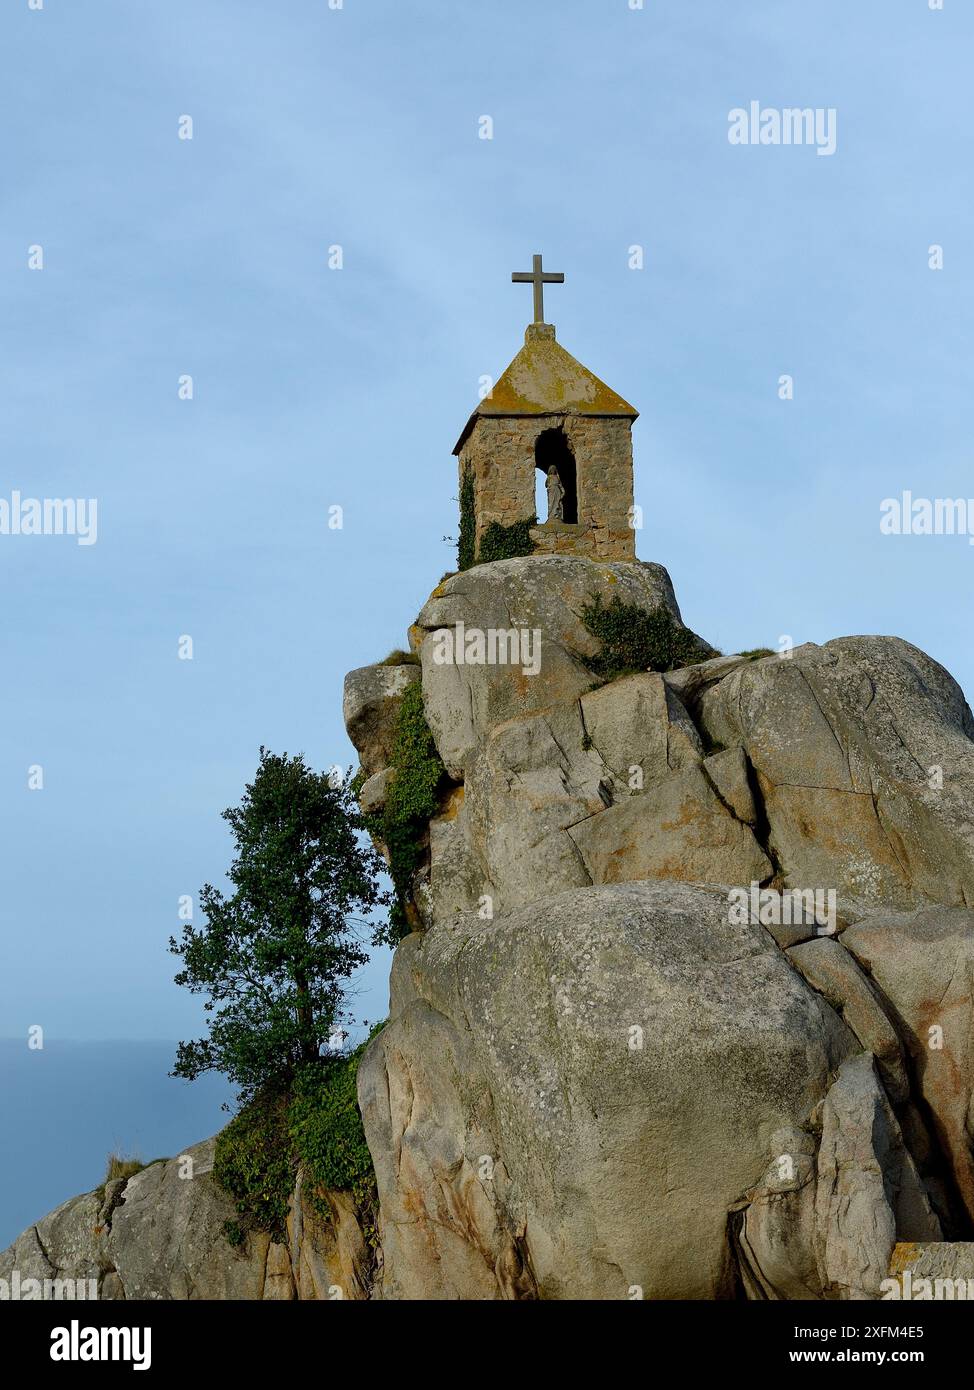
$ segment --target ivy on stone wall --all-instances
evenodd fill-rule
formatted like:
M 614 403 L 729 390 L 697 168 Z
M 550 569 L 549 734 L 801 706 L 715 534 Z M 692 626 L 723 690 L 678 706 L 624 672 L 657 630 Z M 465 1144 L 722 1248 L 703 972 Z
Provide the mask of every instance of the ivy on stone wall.
M 530 529 L 538 524 L 536 515 L 508 526 L 495 521 L 489 524 L 482 537 L 477 560 L 477 564 L 531 555 L 535 547 L 529 533 Z
M 529 534 L 530 528 L 538 524 L 535 516 L 508 526 L 494 520 L 486 527 L 478 549 L 476 545 L 476 501 L 473 469 L 465 468 L 461 476 L 459 501 L 460 513 L 458 544 L 458 572 L 464 571 L 477 564 L 531 555 L 535 548 Z
M 458 571 L 463 571 L 471 567 L 475 562 L 475 534 L 476 528 L 474 476 L 469 468 L 464 470 L 461 480 L 459 501 L 460 507 L 460 514 L 458 544 Z

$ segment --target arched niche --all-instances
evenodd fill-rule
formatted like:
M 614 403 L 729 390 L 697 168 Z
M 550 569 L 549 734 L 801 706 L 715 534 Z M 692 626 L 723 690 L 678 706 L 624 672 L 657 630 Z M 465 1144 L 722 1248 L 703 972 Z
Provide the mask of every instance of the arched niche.
M 553 489 L 545 488 L 546 502 L 544 515 L 539 510 L 539 521 L 559 520 L 567 524 L 576 525 L 578 520 L 577 481 L 576 462 L 562 427 L 544 429 L 538 436 L 535 446 L 535 462 L 544 479 L 548 479 L 550 471 L 553 467 L 564 494 L 561 500 L 561 517 L 551 517 L 549 502 Z

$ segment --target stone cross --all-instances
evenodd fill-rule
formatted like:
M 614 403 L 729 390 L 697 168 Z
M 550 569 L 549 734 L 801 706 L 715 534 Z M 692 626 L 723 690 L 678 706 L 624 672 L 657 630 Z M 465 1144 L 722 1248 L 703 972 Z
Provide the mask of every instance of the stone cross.
M 565 278 L 564 273 L 544 272 L 542 268 L 542 254 L 535 254 L 533 258 L 533 272 L 512 272 L 512 283 L 532 283 L 534 292 L 534 323 L 544 323 L 543 296 L 543 284 L 548 283 L 564 283 Z

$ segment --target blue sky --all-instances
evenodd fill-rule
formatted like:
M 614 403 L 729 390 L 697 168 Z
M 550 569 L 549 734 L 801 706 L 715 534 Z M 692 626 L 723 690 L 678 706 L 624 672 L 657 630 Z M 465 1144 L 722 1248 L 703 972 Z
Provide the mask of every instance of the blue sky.
M 0 495 L 97 497 L 98 541 L 0 535 L 5 706 L 0 751 L 3 866 L 0 1035 L 175 1038 L 197 1031 L 198 1004 L 171 983 L 178 897 L 222 876 L 231 850 L 220 810 L 238 799 L 263 743 L 325 765 L 353 760 L 340 718 L 343 673 L 404 643 L 406 627 L 454 555 L 440 537 L 456 532 L 453 445 L 486 374 L 496 377 L 521 345 L 531 291 L 509 282 L 537 250 L 568 279 L 545 299 L 562 343 L 642 412 L 634 431 L 640 555 L 669 567 L 687 622 L 724 650 L 869 632 L 900 634 L 930 652 L 974 692 L 974 657 L 967 643 L 974 550 L 963 537 L 880 536 L 879 502 L 905 488 L 926 497 L 972 496 L 972 216 L 969 101 L 974 8 L 957 0 L 932 13 L 926 0 L 703 0 L 531 0 L 343 0 L 85 0 L 7 0 L 0 21 L 2 124 Z M 728 144 L 728 111 L 749 104 L 836 108 L 837 152 Z M 362 975 L 356 1011 L 374 1020 L 385 1012 L 388 956 L 382 952 Z M 944 245 L 945 270 L 928 269 L 930 244 Z M 44 790 L 28 791 L 30 765 L 43 765 Z M 180 635 L 193 636 L 194 660 L 177 660 Z M 777 398 L 783 373 L 795 377 L 794 401 Z M 27 270 L 28 247 L 40 244 L 44 271 Z M 342 245 L 344 269 L 328 269 L 328 247 Z M 178 378 L 189 373 L 195 399 L 178 400 Z M 176 138 L 183 114 L 194 118 L 193 141 Z M 644 246 L 645 269 L 628 268 L 633 244 Z M 343 530 L 327 527 L 331 505 L 344 508 Z M 478 139 L 480 116 L 493 117 L 493 140 Z

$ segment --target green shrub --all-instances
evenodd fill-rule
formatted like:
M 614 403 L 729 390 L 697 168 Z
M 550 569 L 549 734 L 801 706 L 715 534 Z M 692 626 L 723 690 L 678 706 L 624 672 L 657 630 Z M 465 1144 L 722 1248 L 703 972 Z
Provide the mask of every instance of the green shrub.
M 245 1233 L 241 1226 L 235 1221 L 228 1219 L 223 1224 L 222 1229 L 225 1237 L 232 1248 L 238 1248 L 245 1242 Z
M 289 1135 L 295 1154 L 306 1172 L 310 1203 L 325 1220 L 330 1219 L 330 1209 L 325 1198 L 313 1189 L 320 1187 L 350 1192 L 363 1218 L 364 1227 L 373 1229 L 377 1202 L 374 1169 L 366 1141 L 357 1099 L 357 1071 L 364 1044 L 349 1056 L 325 1060 L 319 1068 L 303 1068 L 296 1079 L 289 1115 Z
M 487 526 L 482 537 L 476 563 L 484 563 L 531 555 L 534 551 L 534 544 L 528 531 L 538 523 L 535 515 L 530 518 L 507 526 L 495 521 Z
M 235 1200 L 238 1213 L 250 1217 L 259 1229 L 270 1231 L 276 1241 L 285 1238 L 289 1196 L 293 1190 L 296 1165 L 291 1152 L 287 1125 L 288 1097 L 283 1091 L 273 1090 L 260 1093 L 248 1103 L 217 1137 L 213 1171 L 215 1179 Z
M 289 1092 L 263 1093 L 247 1104 L 217 1138 L 213 1177 L 235 1200 L 237 1211 L 254 1228 L 268 1231 L 277 1240 L 285 1239 L 288 1208 L 299 1165 L 304 1169 L 309 1203 L 325 1221 L 331 1220 L 331 1208 L 318 1187 L 349 1192 L 357 1204 L 367 1236 L 374 1244 L 377 1201 L 374 1171 L 357 1102 L 357 1069 L 366 1045 L 385 1024 L 379 1024 L 351 1055 L 329 1057 L 301 1066 L 296 1072 Z M 222 1228 L 231 1246 L 240 1246 L 246 1233 L 238 1222 L 227 1221 Z
M 460 514 L 458 544 L 458 572 L 471 568 L 475 561 L 475 529 L 476 531 L 474 478 L 471 469 L 466 469 L 462 475 L 459 500 Z
M 637 604 L 623 602 L 617 594 L 606 605 L 598 594 L 582 609 L 581 617 L 587 628 L 602 643 L 599 655 L 585 661 L 589 668 L 605 680 L 613 680 L 620 676 L 646 670 L 665 671 L 700 662 L 708 658 L 711 652 L 701 652 L 697 640 L 689 631 L 679 625 L 668 608 L 662 604 L 651 610 L 643 609 Z
M 763 658 L 764 657 L 777 655 L 772 649 L 766 647 L 746 650 L 740 653 L 741 656 L 746 658 L 751 661 Z

